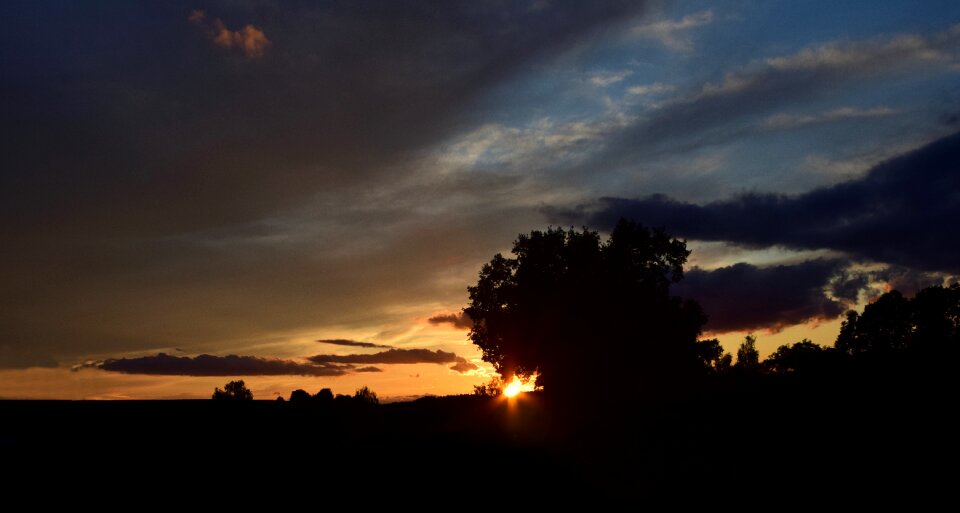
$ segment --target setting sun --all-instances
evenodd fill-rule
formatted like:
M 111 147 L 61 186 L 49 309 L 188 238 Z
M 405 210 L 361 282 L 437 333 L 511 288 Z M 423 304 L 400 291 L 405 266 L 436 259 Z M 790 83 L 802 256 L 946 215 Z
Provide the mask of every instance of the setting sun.
M 514 381 L 507 385 L 503 390 L 503 395 L 509 398 L 517 396 L 521 392 L 523 391 L 523 383 L 517 379 L 514 379 Z

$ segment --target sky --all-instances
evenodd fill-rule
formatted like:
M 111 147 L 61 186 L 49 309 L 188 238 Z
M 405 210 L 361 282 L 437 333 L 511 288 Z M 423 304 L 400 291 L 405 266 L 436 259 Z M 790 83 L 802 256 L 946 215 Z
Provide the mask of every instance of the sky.
M 909 294 L 921 287 L 955 282 L 960 271 L 960 5 L 952 1 L 589 1 L 381 1 L 284 2 L 250 1 L 92 2 L 8 1 L 0 8 L 0 398 L 201 398 L 230 379 L 243 378 L 258 399 L 327 387 L 344 394 L 366 385 L 388 400 L 469 392 L 493 373 L 467 338 L 469 324 L 459 315 L 482 264 L 510 248 L 518 234 L 553 226 L 587 226 L 605 233 L 623 216 L 686 239 L 692 252 L 685 279 L 674 292 L 700 301 L 710 318 L 704 336 L 717 336 L 729 351 L 754 332 L 762 355 L 803 338 L 832 345 L 843 314 L 894 288 Z

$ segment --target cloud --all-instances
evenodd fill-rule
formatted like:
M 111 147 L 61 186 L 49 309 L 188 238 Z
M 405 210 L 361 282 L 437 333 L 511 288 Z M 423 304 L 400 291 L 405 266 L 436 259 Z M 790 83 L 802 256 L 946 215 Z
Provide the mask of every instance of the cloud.
M 462 374 L 471 371 L 479 369 L 479 367 L 471 362 L 461 358 L 453 365 L 448 368 Z
M 328 355 L 317 355 L 307 358 L 312 362 L 320 364 L 336 363 L 345 364 L 405 364 L 428 363 L 439 364 L 457 362 L 460 357 L 453 353 L 440 350 L 432 351 L 425 349 L 395 349 L 372 354 Z
M 629 70 L 622 70 L 618 71 L 607 71 L 595 73 L 590 77 L 590 83 L 599 87 L 606 87 L 616 83 L 621 82 L 631 75 L 633 72 Z
M 321 339 L 316 341 L 320 343 L 344 346 L 372 348 L 391 348 L 392 346 L 373 343 L 356 341 L 345 339 Z
M 462 313 L 447 313 L 437 314 L 429 318 L 428 322 L 432 324 L 449 324 L 457 328 L 464 329 L 471 329 L 473 326 L 473 321 L 466 314 L 461 312 Z
M 218 18 L 209 23 L 206 22 L 206 13 L 202 10 L 193 10 L 188 17 L 188 21 L 205 29 L 212 42 L 218 46 L 229 49 L 238 49 L 248 58 L 258 58 L 263 56 L 265 52 L 272 44 L 261 29 L 249 24 L 236 31 L 231 30 Z
M 367 366 L 365 367 L 361 367 L 353 369 L 353 372 L 383 372 L 383 370 L 377 367 L 371 366 Z
M 672 292 L 684 297 L 697 300 L 709 317 L 705 330 L 715 333 L 764 329 L 779 331 L 785 327 L 812 321 L 834 319 L 851 306 L 829 297 L 825 294 L 826 287 L 847 263 L 840 260 L 807 260 L 797 264 L 762 267 L 741 263 L 713 270 L 693 269 L 686 272 L 683 280 L 672 288 Z
M 633 30 L 634 35 L 644 38 L 655 39 L 666 47 L 676 51 L 688 52 L 693 49 L 692 40 L 688 33 L 690 29 L 710 24 L 714 18 L 712 10 L 705 10 L 684 17 L 678 20 L 662 20 L 637 26 Z
M 478 369 L 476 365 L 453 353 L 440 350 L 432 351 L 425 349 L 394 349 L 372 354 L 326 355 L 317 355 L 307 358 L 312 362 L 323 365 L 338 364 L 415 364 L 422 363 L 441 364 L 454 363 L 449 368 L 457 372 L 462 373 Z M 353 369 L 357 372 L 362 372 L 358 369 Z
M 660 94 L 675 91 L 675 86 L 658 82 L 655 82 L 650 84 L 630 86 L 627 90 L 628 95 L 643 96 Z
M 813 124 L 832 122 L 850 119 L 871 118 L 889 116 L 897 113 L 897 110 L 887 107 L 877 107 L 866 109 L 861 109 L 850 107 L 845 107 L 819 113 L 808 115 L 780 113 L 769 117 L 760 123 L 761 128 L 771 130 L 795 128 Z
M 664 227 L 669 233 L 693 239 L 727 241 L 751 247 L 782 246 L 795 249 L 830 249 L 845 252 L 857 259 L 893 264 L 925 271 L 960 272 L 960 199 L 960 182 L 956 177 L 960 160 L 960 132 L 874 166 L 864 177 L 792 196 L 773 194 L 749 193 L 730 199 L 700 205 L 678 201 L 662 195 L 636 199 L 604 198 L 597 203 L 568 211 L 552 211 L 558 219 L 587 221 L 593 226 L 610 227 L 622 216 L 648 225 Z
M 340 376 L 346 374 L 352 368 L 337 365 L 304 363 L 290 360 L 272 359 L 250 356 L 239 356 L 235 355 L 217 356 L 202 354 L 195 357 L 179 357 L 160 353 L 154 356 L 148 356 L 133 358 L 109 359 L 102 362 L 89 362 L 73 369 L 85 367 L 93 367 L 108 371 L 132 374 L 204 376 L 252 376 L 275 375 L 329 376 Z
M 637 159 L 648 159 L 652 152 L 667 149 L 698 147 L 740 137 L 745 133 L 760 128 L 768 130 L 786 125 L 884 115 L 883 111 L 870 112 L 840 109 L 807 119 L 794 117 L 769 118 L 769 113 L 836 90 L 844 84 L 877 80 L 881 77 L 923 72 L 944 73 L 944 66 L 960 49 L 960 30 L 954 29 L 926 36 L 907 35 L 848 42 L 832 42 L 785 55 L 751 62 L 726 74 L 721 81 L 704 83 L 700 88 L 665 103 L 607 141 L 605 152 L 599 157 L 595 167 L 610 168 L 635 165 Z M 767 114 L 766 121 L 757 117 Z

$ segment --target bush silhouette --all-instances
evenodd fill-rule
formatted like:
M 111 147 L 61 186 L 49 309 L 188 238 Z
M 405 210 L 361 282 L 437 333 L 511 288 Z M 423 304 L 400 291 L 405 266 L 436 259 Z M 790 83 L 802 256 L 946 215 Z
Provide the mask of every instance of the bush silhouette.
M 219 387 L 215 388 L 212 398 L 216 400 L 252 400 L 253 398 L 252 392 L 246 387 L 243 380 L 229 381 L 222 391 Z
M 379 404 L 379 400 L 376 393 L 371 390 L 366 386 L 365 386 L 356 390 L 356 391 L 353 397 L 354 400 L 360 403 L 369 404 Z
M 322 388 L 313 398 L 319 403 L 323 404 L 327 404 L 332 403 L 334 399 L 334 395 L 330 388 Z

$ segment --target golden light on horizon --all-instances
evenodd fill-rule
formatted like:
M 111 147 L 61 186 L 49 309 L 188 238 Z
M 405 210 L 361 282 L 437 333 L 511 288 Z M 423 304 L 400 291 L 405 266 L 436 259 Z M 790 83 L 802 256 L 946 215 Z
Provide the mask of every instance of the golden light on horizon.
M 522 390 L 522 384 L 519 380 L 515 378 L 512 382 L 505 387 L 503 391 L 503 395 L 509 398 L 517 396 Z

